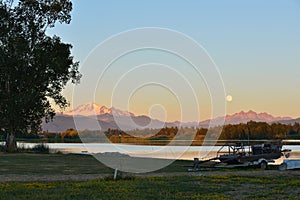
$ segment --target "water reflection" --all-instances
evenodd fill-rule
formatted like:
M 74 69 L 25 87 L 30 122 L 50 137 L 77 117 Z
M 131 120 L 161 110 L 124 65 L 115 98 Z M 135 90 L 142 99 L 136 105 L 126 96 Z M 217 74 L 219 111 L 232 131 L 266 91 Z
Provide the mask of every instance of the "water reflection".
M 79 143 L 46 143 L 52 151 L 60 151 L 64 153 L 85 153 L 92 154 L 110 152 L 116 152 L 129 155 L 135 157 L 163 158 L 166 159 L 177 159 L 192 160 L 196 157 L 202 159 L 208 159 L 216 156 L 217 152 L 222 146 L 164 146 L 142 145 L 135 145 L 98 143 L 91 143 L 87 144 Z M 290 159 L 300 159 L 300 145 L 284 145 L 282 149 L 291 149 L 292 151 Z M 21 142 L 17 145 L 31 148 L 38 143 L 25 143 Z M 200 155 L 206 155 L 205 157 L 201 157 Z M 174 156 L 181 155 L 179 158 Z M 226 151 L 225 147 L 222 151 Z M 206 154 L 202 152 L 209 152 Z M 248 148 L 247 146 L 244 148 Z M 282 162 L 282 160 L 279 161 Z

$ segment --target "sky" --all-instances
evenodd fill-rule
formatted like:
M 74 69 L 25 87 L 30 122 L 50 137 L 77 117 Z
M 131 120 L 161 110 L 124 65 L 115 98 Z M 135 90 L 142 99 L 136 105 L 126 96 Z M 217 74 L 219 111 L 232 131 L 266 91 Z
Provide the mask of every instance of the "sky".
M 125 1 L 73 0 L 72 21 L 70 25 L 58 25 L 47 32 L 51 35 L 55 34 L 61 37 L 63 41 L 73 44 L 72 52 L 75 60 L 79 61 L 83 75 L 81 84 L 75 87 L 68 85 L 63 93 L 71 103 L 71 108 L 95 100 L 98 104 L 128 109 L 137 114 L 146 114 L 156 118 L 171 121 L 182 119 L 182 113 L 191 113 L 191 117 L 184 117 L 184 121 L 191 121 L 198 117 L 196 111 L 200 113 L 200 120 L 210 118 L 215 106 L 210 97 L 210 87 L 205 81 L 205 77 L 199 77 L 191 70 L 191 66 L 180 58 L 169 53 L 150 49 L 131 53 L 115 61 L 99 82 L 100 72 L 104 67 L 93 53 L 96 47 L 112 36 L 129 30 L 147 27 L 157 27 L 175 31 L 190 37 L 203 47 L 208 54 L 218 70 L 224 87 L 225 96 L 219 97 L 226 102 L 226 114 L 231 114 L 241 111 L 253 110 L 257 112 L 267 112 L 276 116 L 283 116 L 300 117 L 300 1 L 292 0 L 269 0 L 261 1 L 257 0 L 241 1 L 236 0 L 220 1 L 213 0 L 207 1 L 192 0 L 188 1 L 165 0 L 141 1 Z M 143 84 L 139 80 L 150 80 L 155 76 L 155 82 L 161 80 L 169 80 L 163 84 L 172 84 L 172 88 L 153 84 L 133 89 L 134 83 Z M 142 64 L 146 65 L 137 69 L 130 76 L 126 77 L 127 72 Z M 195 91 L 196 101 L 192 100 L 193 94 L 189 93 L 189 86 Z M 127 89 L 132 89 L 130 97 L 121 92 Z M 119 93 L 112 99 L 114 88 L 119 88 Z M 233 97 L 231 101 L 225 101 L 228 95 Z M 89 92 L 93 92 L 95 99 L 91 99 Z M 98 58 L 105 57 L 103 52 Z M 187 78 L 188 84 L 183 83 Z M 126 101 L 121 102 L 122 96 Z M 124 82 L 119 83 L 121 77 Z M 177 99 L 181 95 L 184 99 Z M 182 74 L 186 79 L 182 79 Z

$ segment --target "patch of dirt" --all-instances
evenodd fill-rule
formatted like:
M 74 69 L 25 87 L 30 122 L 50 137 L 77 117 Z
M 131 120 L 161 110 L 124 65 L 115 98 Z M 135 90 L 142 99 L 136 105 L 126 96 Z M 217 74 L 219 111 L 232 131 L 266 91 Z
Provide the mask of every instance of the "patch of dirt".
M 107 177 L 106 176 L 102 174 L 89 174 L 69 175 L 25 175 L 13 174 L 10 174 L 6 175 L 0 175 L 0 183 L 11 182 L 45 182 L 64 181 L 85 181 L 98 179 L 103 178 Z

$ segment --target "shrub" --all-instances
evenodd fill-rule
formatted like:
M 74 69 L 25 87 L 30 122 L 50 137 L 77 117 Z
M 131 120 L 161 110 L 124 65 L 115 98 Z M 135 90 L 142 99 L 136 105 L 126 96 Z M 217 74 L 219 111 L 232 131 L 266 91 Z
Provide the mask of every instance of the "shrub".
M 47 145 L 43 143 L 39 144 L 38 144 L 33 147 L 32 150 L 37 153 L 49 153 L 50 150 L 48 145 Z
M 0 152 L 5 152 L 6 150 L 6 148 L 4 144 L 0 144 Z

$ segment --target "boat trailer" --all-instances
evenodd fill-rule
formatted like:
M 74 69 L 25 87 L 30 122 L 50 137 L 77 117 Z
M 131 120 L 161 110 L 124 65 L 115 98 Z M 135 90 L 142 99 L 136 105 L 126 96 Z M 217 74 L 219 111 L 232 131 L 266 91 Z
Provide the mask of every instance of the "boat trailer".
M 265 142 L 261 144 L 257 144 L 249 146 L 244 146 L 243 143 L 235 143 L 234 145 L 226 144 L 221 147 L 218 151 L 216 157 L 204 160 L 199 160 L 198 158 L 194 158 L 194 164 L 192 169 L 189 169 L 189 171 L 196 171 L 202 168 L 232 168 L 237 167 L 256 166 L 262 169 L 266 169 L 269 163 L 275 163 L 275 160 L 282 157 L 282 156 L 289 157 L 289 152 L 292 151 L 288 149 L 282 150 L 282 145 L 281 141 L 273 141 L 269 142 Z M 299 165 L 300 167 L 300 160 Z

